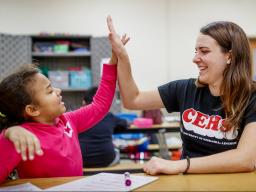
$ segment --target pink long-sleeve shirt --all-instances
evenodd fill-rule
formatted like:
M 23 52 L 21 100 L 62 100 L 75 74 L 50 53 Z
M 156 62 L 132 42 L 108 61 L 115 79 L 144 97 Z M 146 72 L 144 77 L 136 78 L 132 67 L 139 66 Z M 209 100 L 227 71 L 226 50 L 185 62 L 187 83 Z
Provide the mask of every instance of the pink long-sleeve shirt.
M 91 104 L 74 111 L 65 113 L 56 119 L 55 125 L 51 125 L 34 122 L 26 123 L 22 124 L 23 127 L 36 135 L 40 141 L 41 147 L 44 152 L 44 156 L 35 156 L 34 160 L 21 161 L 21 155 L 17 153 L 12 142 L 5 138 L 2 133 L 0 136 L 0 182 L 4 181 L 14 168 L 16 168 L 20 178 L 50 177 L 77 176 L 83 175 L 82 166 L 82 159 L 80 147 L 78 139 L 78 133 L 85 131 L 101 120 L 109 110 L 114 96 L 116 84 L 117 74 L 116 65 L 107 65 L 105 64 L 103 68 L 103 76 L 97 92 Z

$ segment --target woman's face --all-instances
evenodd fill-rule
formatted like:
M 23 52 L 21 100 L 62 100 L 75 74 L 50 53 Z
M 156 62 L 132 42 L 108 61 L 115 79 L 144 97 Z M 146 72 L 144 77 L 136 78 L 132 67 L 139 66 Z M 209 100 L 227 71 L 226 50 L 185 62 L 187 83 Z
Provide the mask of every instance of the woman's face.
M 199 72 L 199 81 L 202 83 L 207 84 L 210 86 L 217 86 L 219 87 L 223 79 L 223 75 L 224 69 L 228 66 L 227 62 L 229 59 L 230 53 L 222 53 L 221 48 L 215 39 L 214 40 L 211 36 L 205 35 L 200 33 L 196 41 L 195 51 L 195 55 L 193 59 L 193 62 L 198 66 Z

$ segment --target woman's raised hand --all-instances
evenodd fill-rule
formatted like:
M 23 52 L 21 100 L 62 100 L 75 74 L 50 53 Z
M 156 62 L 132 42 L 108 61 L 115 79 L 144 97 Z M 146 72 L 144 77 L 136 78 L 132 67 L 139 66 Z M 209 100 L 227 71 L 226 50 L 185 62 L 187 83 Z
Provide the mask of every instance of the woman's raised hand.
M 116 33 L 111 16 L 108 16 L 107 19 L 107 23 L 109 31 L 109 40 L 110 40 L 113 52 L 115 53 L 117 57 L 121 54 L 125 52 L 126 52 L 124 46 L 130 39 L 126 34 L 122 36 L 122 38 L 121 39 L 117 33 Z

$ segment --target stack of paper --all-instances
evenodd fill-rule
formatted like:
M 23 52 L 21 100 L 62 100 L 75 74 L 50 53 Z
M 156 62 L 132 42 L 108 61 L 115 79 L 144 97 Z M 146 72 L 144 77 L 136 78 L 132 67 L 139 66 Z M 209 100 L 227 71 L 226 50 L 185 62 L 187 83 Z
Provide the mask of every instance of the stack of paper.
M 41 191 L 41 189 L 30 183 L 27 183 L 23 184 L 12 186 L 0 188 L 0 191 Z
M 158 178 L 159 177 L 130 175 L 131 185 L 126 187 L 125 183 L 125 179 L 123 174 L 105 173 L 100 173 L 95 175 L 91 176 L 71 182 L 53 187 L 47 189 L 45 190 L 52 191 L 129 191 L 154 181 L 158 179 Z

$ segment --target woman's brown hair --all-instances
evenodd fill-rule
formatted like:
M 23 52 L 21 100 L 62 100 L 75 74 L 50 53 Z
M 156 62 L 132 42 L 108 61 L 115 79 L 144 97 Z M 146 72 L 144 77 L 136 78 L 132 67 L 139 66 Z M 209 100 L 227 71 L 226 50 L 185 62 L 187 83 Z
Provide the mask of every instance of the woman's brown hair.
M 214 22 L 202 27 L 200 31 L 202 34 L 210 36 L 217 41 L 220 46 L 223 53 L 231 52 L 231 63 L 227 65 L 226 69 L 224 70 L 223 77 L 223 81 L 220 88 L 221 98 L 226 116 L 224 126 L 228 132 L 233 126 L 235 130 L 239 128 L 239 127 L 246 108 L 248 104 L 253 91 L 256 89 L 255 82 L 253 82 L 251 77 L 252 67 L 252 62 L 250 49 L 249 42 L 245 33 L 241 27 L 234 23 L 225 21 L 218 22 Z

